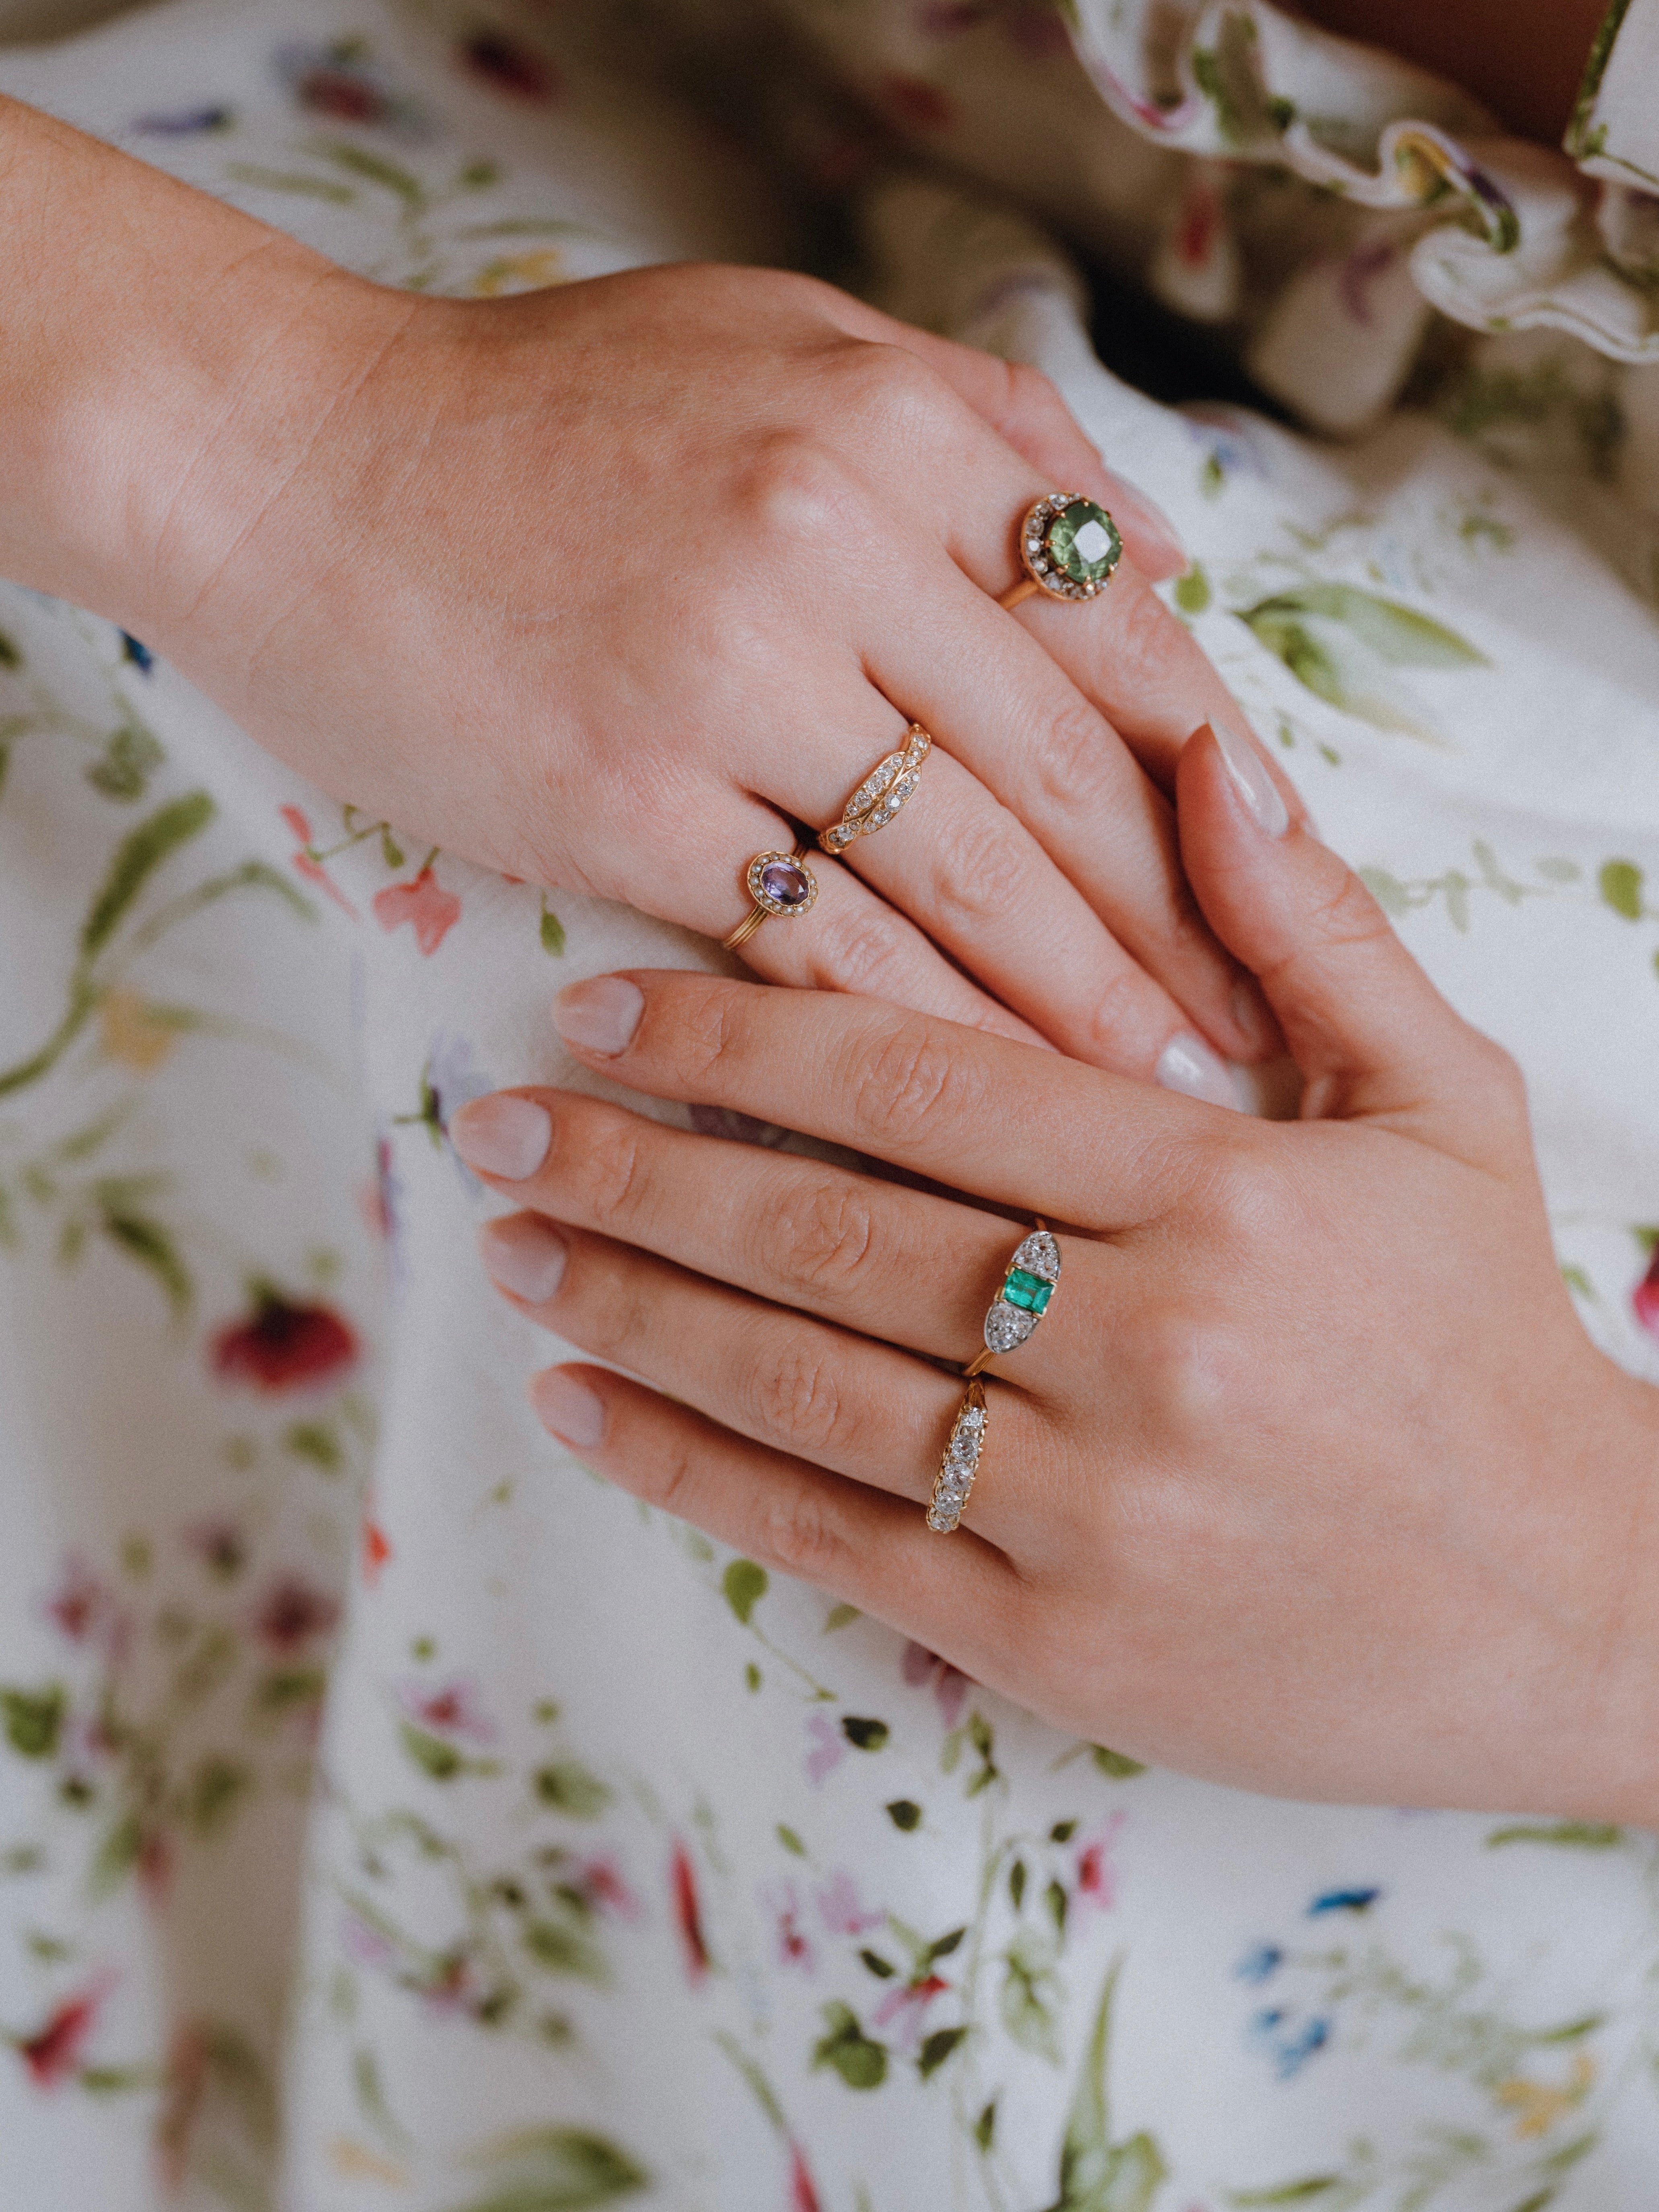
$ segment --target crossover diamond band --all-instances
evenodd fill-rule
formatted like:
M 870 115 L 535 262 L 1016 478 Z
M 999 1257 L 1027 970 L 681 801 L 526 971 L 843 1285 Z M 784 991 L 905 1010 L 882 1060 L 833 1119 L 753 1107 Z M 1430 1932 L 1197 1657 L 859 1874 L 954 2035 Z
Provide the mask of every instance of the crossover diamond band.
M 839 854 L 859 838 L 873 835 L 894 818 L 920 787 L 920 768 L 932 748 L 933 739 L 921 725 L 913 721 L 908 727 L 904 748 L 884 757 L 847 803 L 842 819 L 819 835 L 817 843 L 827 854 Z

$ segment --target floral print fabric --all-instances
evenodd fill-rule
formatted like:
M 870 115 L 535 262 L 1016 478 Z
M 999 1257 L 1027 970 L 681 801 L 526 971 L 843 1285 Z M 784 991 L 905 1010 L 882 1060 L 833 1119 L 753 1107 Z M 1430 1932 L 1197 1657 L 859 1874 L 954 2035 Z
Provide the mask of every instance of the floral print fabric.
M 1652 1838 L 1587 1824 L 1283 1805 L 1187 1781 L 1053 1733 L 899 1636 L 611 1492 L 545 1438 L 522 1400 L 547 1345 L 486 1290 L 471 1246 L 488 1200 L 447 1144 L 454 1107 L 503 1081 L 572 1081 L 544 1013 L 558 983 L 626 963 L 705 963 L 710 948 L 616 907 L 496 879 L 327 799 L 271 763 L 135 638 L 10 587 L 0 588 L 0 2201 L 36 2211 L 540 2212 L 635 2203 L 692 2212 L 1206 2212 L 1279 2203 L 1406 2212 L 1646 2212 L 1659 2174 L 1659 1857 Z M 1526 1066 L 1565 1277 L 1591 1334 L 1634 1371 L 1659 1377 L 1659 677 L 1654 529 L 1610 484 L 1631 434 L 1608 367 L 1553 330 L 1487 343 L 1440 404 L 1336 453 L 1236 410 L 1168 411 L 1116 385 L 1089 354 L 1074 272 L 1024 218 L 916 178 L 875 188 L 864 207 L 871 285 L 888 306 L 1048 368 L 1094 437 L 1171 513 L 1196 559 L 1173 599 L 1437 981 Z M 193 0 L 59 51 L 6 57 L 0 81 L 389 281 L 483 295 L 678 254 L 776 255 L 775 200 L 717 133 L 599 66 L 586 26 L 325 0 L 245 9 Z M 788 1141 L 736 1115 L 684 1117 L 723 1142 Z

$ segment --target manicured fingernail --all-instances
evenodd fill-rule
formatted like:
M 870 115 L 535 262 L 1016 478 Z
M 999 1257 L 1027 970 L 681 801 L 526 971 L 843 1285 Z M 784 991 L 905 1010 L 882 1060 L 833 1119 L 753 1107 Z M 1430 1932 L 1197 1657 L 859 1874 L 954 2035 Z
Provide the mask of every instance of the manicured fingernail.
M 596 1447 L 603 1441 L 606 1425 L 605 1407 L 598 1395 L 566 1370 L 556 1367 L 534 1376 L 529 1389 L 532 1407 L 546 1427 L 557 1437 L 575 1449 Z
M 510 1180 L 528 1178 L 543 1163 L 551 1142 L 552 1121 L 545 1108 L 532 1101 L 501 1092 L 465 1103 L 449 1118 L 448 1133 L 454 1148 L 467 1165 L 479 1171 Z
M 1200 1100 L 1238 1110 L 1242 1105 L 1239 1090 L 1232 1070 L 1206 1043 L 1190 1033 L 1182 1033 L 1169 1040 L 1155 1068 L 1155 1080 L 1161 1086 Z
M 536 1216 L 519 1216 L 488 1222 L 479 1232 L 480 1253 L 485 1270 L 497 1287 L 536 1305 L 544 1304 L 555 1295 L 563 1277 L 568 1256 L 568 1244 L 558 1231 Z
M 1133 549 L 1138 567 L 1153 581 L 1184 574 L 1190 566 L 1189 558 L 1169 517 L 1142 493 L 1122 479 L 1116 479 L 1109 505 L 1121 529 L 1127 525 L 1135 542 Z
M 644 1007 L 643 994 L 633 983 L 620 976 L 606 975 L 573 984 L 559 994 L 554 1006 L 554 1023 L 564 1041 L 584 1050 L 605 1055 L 617 1054 L 629 1044 L 637 1029 Z
M 1212 720 L 1209 725 L 1237 791 L 1256 825 L 1270 837 L 1280 837 L 1289 826 L 1289 811 L 1262 757 L 1249 739 L 1226 724 Z

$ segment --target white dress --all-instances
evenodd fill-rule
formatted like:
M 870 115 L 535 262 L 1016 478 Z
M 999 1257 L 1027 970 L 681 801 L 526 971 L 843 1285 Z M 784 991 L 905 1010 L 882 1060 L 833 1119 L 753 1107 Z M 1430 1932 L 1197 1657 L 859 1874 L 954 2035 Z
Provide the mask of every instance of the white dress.
M 342 809 L 264 757 L 139 641 L 60 605 L 0 586 L 0 2202 L 7 2212 L 553 2212 L 615 2203 L 706 2212 L 1211 2212 L 1255 2204 L 1404 2212 L 1647 2212 L 1659 2197 L 1659 1853 L 1651 1837 L 1577 1823 L 1298 1807 L 1190 1782 L 1059 1736 L 851 1608 L 765 1575 L 590 1477 L 533 1423 L 520 1384 L 548 1348 L 483 1285 L 471 1237 L 489 1204 L 445 1139 L 454 1106 L 503 1081 L 575 1081 L 546 1020 L 556 985 L 620 963 L 708 963 L 709 947 L 618 908 L 500 880 Z M 1174 12 L 1155 56 L 1139 0 L 1079 0 L 1074 38 L 1038 8 L 799 0 L 796 22 L 842 82 L 981 180 L 981 192 L 860 157 L 872 290 L 893 310 L 1048 368 L 1102 448 L 1170 514 L 1196 561 L 1172 599 L 1439 985 L 1524 1065 L 1562 1261 L 1588 1330 L 1634 1372 L 1659 1376 L 1659 633 L 1651 281 L 1655 0 L 1621 9 L 1567 159 L 1502 145 L 1461 94 L 1247 3 Z M 68 43 L 0 56 L 0 82 L 393 283 L 496 293 L 678 257 L 780 254 L 775 189 L 650 81 L 684 27 L 624 13 L 507 19 L 438 0 L 185 0 Z M 1109 377 L 1089 350 L 1076 272 L 1013 192 L 1188 311 L 1227 325 L 1264 388 L 1358 437 L 1331 447 L 1240 409 L 1164 409 Z M 795 143 L 826 167 L 864 139 L 803 93 Z M 768 1144 L 782 1133 L 720 1117 L 714 1136 Z

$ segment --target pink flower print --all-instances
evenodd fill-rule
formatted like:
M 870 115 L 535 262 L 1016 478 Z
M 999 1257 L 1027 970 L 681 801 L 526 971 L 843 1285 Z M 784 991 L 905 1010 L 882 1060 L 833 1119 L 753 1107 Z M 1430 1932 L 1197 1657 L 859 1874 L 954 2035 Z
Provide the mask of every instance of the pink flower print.
M 1652 1336 L 1659 1340 L 1659 1237 L 1656 1237 L 1650 1262 L 1645 1275 L 1632 1294 L 1632 1307 L 1638 1324 Z
M 790 2212 L 822 2212 L 821 2204 L 802 2148 L 793 2142 L 790 2145 Z
M 100 2009 L 112 1984 L 112 1977 L 106 1976 L 58 2005 L 43 2027 L 33 2036 L 16 2041 L 16 2047 L 33 2081 L 43 2090 L 52 2091 L 78 2074 L 84 2048 L 93 2032 Z
M 892 2041 L 907 2053 L 914 2053 L 920 2046 L 927 2008 L 938 1996 L 950 1989 L 949 1982 L 932 1972 L 921 1979 L 893 1990 L 874 2013 L 873 2019 L 876 2027 L 890 2033 Z
M 947 1728 L 957 1727 L 969 1685 L 969 1679 L 949 1663 L 915 1641 L 907 1644 L 902 1660 L 902 1675 L 907 1684 L 918 1687 L 931 1683 Z
M 615 1859 L 607 1853 L 580 1863 L 575 1870 L 573 1884 L 591 1909 L 597 1912 L 609 1912 L 625 1921 L 635 1923 L 643 1917 L 644 1906 L 626 1881 Z
M 475 1685 L 463 1679 L 432 1689 L 419 1682 L 406 1682 L 398 1692 L 398 1701 L 410 1718 L 428 1730 L 483 1743 L 493 1742 L 496 1733 L 494 1724 L 482 1709 Z
M 278 1657 L 294 1656 L 313 1640 L 331 1635 L 338 1619 L 339 1607 L 333 1596 L 309 1584 L 296 1575 L 287 1575 L 270 1583 L 257 1608 L 253 1625 L 258 1636 Z
M 807 1733 L 812 1743 L 805 1759 L 805 1769 L 810 1781 L 817 1786 L 839 1765 L 846 1754 L 847 1744 L 842 1735 L 822 1713 L 814 1713 L 807 1718 Z
M 776 1886 L 766 1894 L 765 1901 L 775 1918 L 779 1963 L 785 1967 L 798 1967 L 810 1975 L 815 1969 L 816 1957 L 811 1940 L 800 1925 L 800 1901 L 793 1882 Z
M 284 822 L 299 842 L 299 848 L 290 857 L 290 864 L 303 878 L 325 892 L 353 920 L 362 919 L 356 908 L 329 877 L 312 851 L 313 832 L 307 816 L 297 807 L 285 805 L 280 811 Z
M 1094 1835 L 1083 1840 L 1078 1847 L 1076 1863 L 1076 1894 L 1079 1900 L 1086 1899 L 1102 1911 L 1110 1911 L 1115 1901 L 1118 1872 L 1109 1856 L 1111 1844 L 1126 1816 L 1121 1812 L 1112 1814 Z
M 671 1858 L 670 1879 L 676 1922 L 681 1937 L 687 1978 L 693 1987 L 700 1985 L 710 1972 L 711 1960 L 703 1933 L 694 1866 L 684 1844 L 676 1840 Z
M 817 1893 L 817 1902 L 824 1927 L 832 1934 L 856 1936 L 882 1925 L 886 1917 L 882 1911 L 869 1912 L 862 1909 L 854 1881 L 848 1874 L 839 1869 Z
M 132 1622 L 112 1588 L 95 1574 L 78 1555 L 71 1555 L 65 1562 L 62 1582 L 46 1604 L 46 1615 L 69 1641 L 96 1650 L 112 1668 L 120 1666 L 131 1645 Z
M 341 1923 L 340 1945 L 345 1954 L 356 1963 L 366 1968 L 383 1967 L 394 1957 L 394 1947 L 386 1936 L 356 1912 L 347 1912 Z
M 389 933 L 408 922 L 413 927 L 420 952 L 428 957 L 435 952 L 462 914 L 461 900 L 439 885 L 429 860 L 410 883 L 390 885 L 375 895 L 371 906 L 382 929 Z

